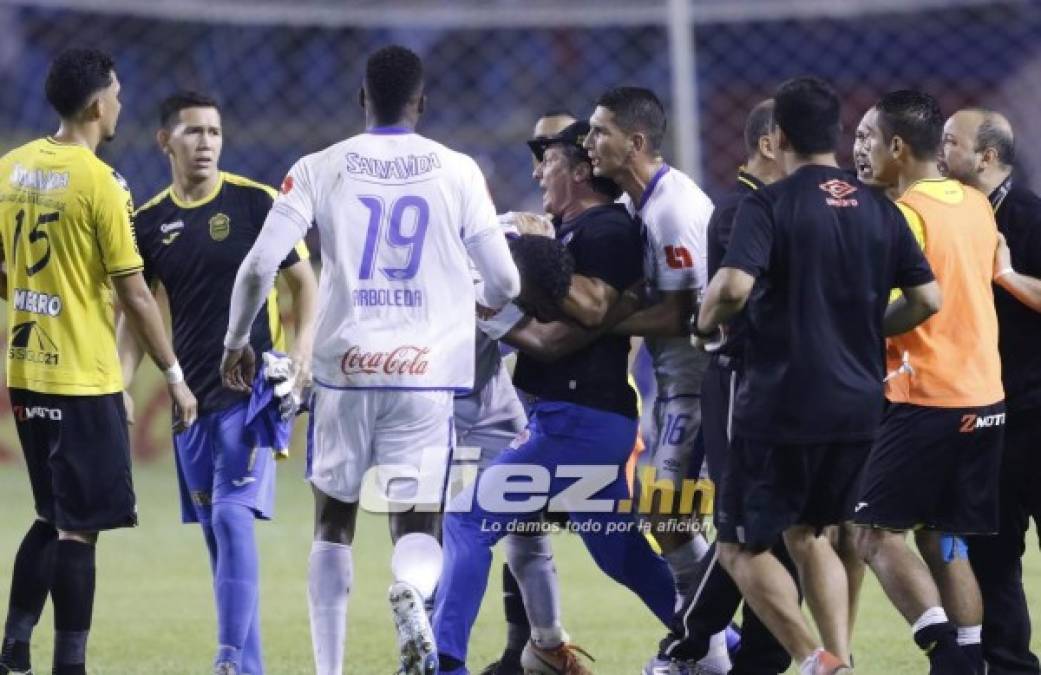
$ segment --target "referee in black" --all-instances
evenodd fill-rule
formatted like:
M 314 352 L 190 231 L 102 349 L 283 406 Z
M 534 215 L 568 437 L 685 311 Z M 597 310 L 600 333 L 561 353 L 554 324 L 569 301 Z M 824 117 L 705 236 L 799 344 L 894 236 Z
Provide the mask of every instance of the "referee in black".
M 1000 231 L 1008 245 L 999 249 L 1000 262 L 996 270 L 995 302 L 999 326 L 999 347 L 1002 363 L 1002 379 L 1006 394 L 1006 429 L 1000 488 L 999 535 L 969 539 L 969 557 L 980 586 L 984 607 L 982 644 L 990 675 L 1041 675 L 1039 660 L 1030 650 L 1031 624 L 1022 582 L 1022 559 L 1030 517 L 1041 525 L 1041 349 L 1041 284 L 1036 278 L 1041 276 L 1041 198 L 1020 182 L 1013 171 L 1015 135 L 1006 117 L 989 109 L 969 108 L 954 113 L 944 125 L 943 152 L 948 175 L 989 195 Z
M 707 258 L 709 279 L 718 271 L 730 241 L 738 205 L 748 196 L 783 177 L 771 133 L 774 104 L 771 99 L 758 103 L 748 115 L 744 128 L 745 164 L 738 170 L 735 188 L 717 202 L 707 228 Z M 670 629 L 669 635 L 661 644 L 659 658 L 695 663 L 707 654 L 710 637 L 727 626 L 741 603 L 740 591 L 720 564 L 714 545 L 704 559 L 707 566 L 699 591 L 688 598 Z M 729 440 L 730 414 L 740 372 L 743 348 L 744 318 L 740 314 L 727 322 L 725 342 L 713 354 L 706 371 L 702 387 L 702 428 L 710 478 L 717 487 L 721 482 Z M 741 647 L 734 656 L 731 675 L 776 675 L 787 671 L 791 663 L 790 656 L 746 604 L 743 615 Z M 782 543 L 773 551 L 793 576 L 797 573 Z

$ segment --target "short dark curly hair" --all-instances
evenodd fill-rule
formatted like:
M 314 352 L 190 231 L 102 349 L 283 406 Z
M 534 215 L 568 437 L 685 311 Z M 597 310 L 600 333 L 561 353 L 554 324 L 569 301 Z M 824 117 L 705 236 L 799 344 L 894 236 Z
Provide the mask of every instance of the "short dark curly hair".
M 400 45 L 389 45 L 378 50 L 368 57 L 364 79 L 366 95 L 366 105 L 370 106 L 378 124 L 392 124 L 400 120 L 408 103 L 422 88 L 424 72 L 421 58 L 412 51 Z
M 111 56 L 100 50 L 89 48 L 72 48 L 63 51 L 53 60 L 48 72 L 45 85 L 46 98 L 60 117 L 69 119 L 85 108 L 94 94 L 110 85 L 113 79 L 114 61 Z
M 562 243 L 555 239 L 545 236 L 528 234 L 513 238 L 509 242 L 511 253 L 520 273 L 522 293 L 522 298 L 557 303 L 567 296 L 575 266 L 573 256 Z

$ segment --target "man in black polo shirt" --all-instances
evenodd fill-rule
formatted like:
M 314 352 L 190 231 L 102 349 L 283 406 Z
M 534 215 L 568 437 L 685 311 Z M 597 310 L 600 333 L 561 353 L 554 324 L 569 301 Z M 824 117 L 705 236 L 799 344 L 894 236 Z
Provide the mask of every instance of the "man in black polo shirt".
M 670 570 L 634 525 L 633 516 L 618 503 L 631 498 L 623 467 L 630 454 L 637 432 L 636 394 L 627 381 L 629 338 L 588 331 L 569 320 L 548 320 L 579 312 L 589 326 L 602 322 L 623 291 L 642 278 L 642 246 L 639 228 L 622 206 L 613 204 L 619 190 L 610 180 L 595 178 L 582 144 L 589 124 L 579 121 L 537 144 L 536 156 L 542 160 L 537 171 L 546 211 L 559 220 L 556 242 L 537 236 L 524 237 L 513 247 L 524 285 L 520 299 L 538 319 L 507 309 L 481 327 L 489 335 L 520 348 L 514 383 L 534 398 L 527 428 L 478 478 L 472 505 L 451 504 L 444 520 L 444 566 L 437 594 L 434 621 L 442 674 L 465 673 L 467 645 L 486 585 L 493 545 L 506 534 L 539 519 L 543 507 L 569 510 L 571 527 L 579 532 L 598 565 L 613 578 L 633 590 L 660 620 L 667 623 L 672 615 L 675 597 Z M 532 638 L 521 657 L 525 670 L 550 668 L 573 675 L 588 673 L 561 634 L 537 631 L 533 625 Z M 589 503 L 576 507 L 560 494 L 581 476 L 591 477 L 590 471 L 599 476 L 595 510 Z M 533 468 L 546 482 L 527 482 L 528 491 L 513 486 L 510 498 L 505 495 L 509 476 L 529 475 Z M 564 245 L 574 259 L 574 277 L 562 266 L 550 247 Z M 533 292 L 533 276 L 539 291 Z
M 1041 277 L 1041 199 L 1013 176 L 1014 136 L 1008 120 L 998 112 L 971 107 L 957 112 L 945 122 L 943 137 L 944 160 L 948 175 L 988 195 L 995 209 L 997 224 L 1008 245 L 1001 253 L 1005 258 L 997 266 L 995 302 L 999 324 L 999 347 L 1002 363 L 1002 379 L 1006 394 L 1006 427 L 1000 491 L 1000 528 L 997 536 L 970 538 L 969 557 L 980 586 L 984 603 L 983 644 L 984 656 L 992 675 L 1041 674 L 1041 665 L 1030 649 L 1031 624 L 1022 583 L 1022 558 L 1030 516 L 1041 524 L 1041 456 L 1036 445 L 1041 433 L 1041 299 L 1041 283 L 1029 277 Z
M 788 177 L 749 196 L 738 208 L 731 243 L 701 307 L 695 333 L 701 338 L 709 337 L 748 303 L 744 372 L 735 400 L 730 454 L 717 501 L 720 559 L 748 602 L 807 675 L 827 675 L 848 671 L 849 652 L 847 582 L 843 565 L 821 529 L 849 520 L 856 483 L 883 411 L 884 335 L 912 328 L 939 309 L 939 292 L 921 252 L 897 207 L 839 170 L 834 156 L 839 130 L 839 101 L 831 87 L 816 78 L 797 78 L 780 85 L 773 102 L 777 144 Z M 801 615 L 795 581 L 769 550 L 782 536 L 799 570 L 805 596 L 822 638 L 819 642 Z M 889 292 L 901 287 L 904 297 L 888 306 Z
M 774 104 L 772 99 L 757 104 L 748 115 L 744 130 L 744 143 L 747 155 L 746 163 L 739 169 L 735 189 L 718 201 L 707 228 L 707 257 L 709 279 L 717 272 L 731 240 L 736 212 L 741 202 L 751 194 L 783 177 L 771 134 Z M 707 653 L 710 636 L 727 626 L 741 602 L 740 591 L 720 564 L 714 546 L 708 555 L 705 577 L 698 592 L 686 600 L 668 636 L 661 644 L 659 659 L 684 662 L 690 666 Z M 726 323 L 724 343 L 714 351 L 705 373 L 701 391 L 702 427 L 709 477 L 718 486 L 726 464 L 732 403 L 741 369 L 741 359 L 744 347 L 744 318 L 739 314 Z M 766 675 L 786 672 L 792 660 L 750 608 L 746 604 L 742 624 L 742 645 L 733 658 L 732 675 Z M 774 546 L 774 553 L 794 575 L 795 569 L 782 543 Z

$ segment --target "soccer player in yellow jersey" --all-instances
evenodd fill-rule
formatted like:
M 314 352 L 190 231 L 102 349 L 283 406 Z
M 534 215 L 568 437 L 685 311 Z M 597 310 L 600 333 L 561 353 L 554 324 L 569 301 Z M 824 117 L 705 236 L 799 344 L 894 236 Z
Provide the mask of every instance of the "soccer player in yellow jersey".
M 165 334 L 159 311 L 141 275 L 142 261 L 134 245 L 131 221 L 132 200 L 124 180 L 94 155 L 98 144 L 113 137 L 120 110 L 119 84 L 111 57 L 94 49 L 73 49 L 61 53 L 52 64 L 46 82 L 46 97 L 62 119 L 58 133 L 13 150 L 0 159 L 0 257 L 6 272 L 8 291 L 7 322 L 10 330 L 6 364 L 11 403 L 31 482 L 38 519 L 31 525 L 16 555 L 0 667 L 0 675 L 31 673 L 29 641 L 49 593 L 54 603 L 54 675 L 85 675 L 86 644 L 94 600 L 95 545 L 99 531 L 137 524 L 120 366 L 116 354 L 113 303 L 115 294 L 147 351 L 166 376 L 180 427 L 193 424 L 197 407 Z

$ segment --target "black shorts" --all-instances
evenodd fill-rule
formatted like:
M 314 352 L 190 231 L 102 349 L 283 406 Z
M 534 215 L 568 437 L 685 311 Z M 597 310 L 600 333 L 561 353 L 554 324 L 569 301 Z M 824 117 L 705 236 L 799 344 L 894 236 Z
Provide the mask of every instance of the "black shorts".
M 998 529 L 1000 469 L 1005 420 L 1004 403 L 977 408 L 940 408 L 894 403 L 888 409 L 866 466 L 854 511 L 854 520 L 857 524 L 895 530 L 926 528 L 959 535 L 995 533 Z
M 871 441 L 813 444 L 773 444 L 735 436 L 732 440 L 717 504 L 716 523 L 721 542 L 743 544 L 748 550 L 759 552 L 769 549 L 778 541 L 784 531 L 795 525 L 805 525 L 820 529 L 849 520 L 860 474 L 871 448 Z
M 706 369 L 703 379 L 701 397 L 701 408 L 702 416 L 701 425 L 708 475 L 715 485 L 720 485 L 727 461 L 733 402 L 739 379 L 739 374 L 735 366 L 737 360 L 717 354 L 712 359 Z
M 132 484 L 127 419 L 121 394 L 90 396 L 71 396 L 39 393 L 12 387 L 10 394 L 18 434 L 28 469 L 37 514 L 61 530 L 91 532 L 137 525 L 136 499 Z

